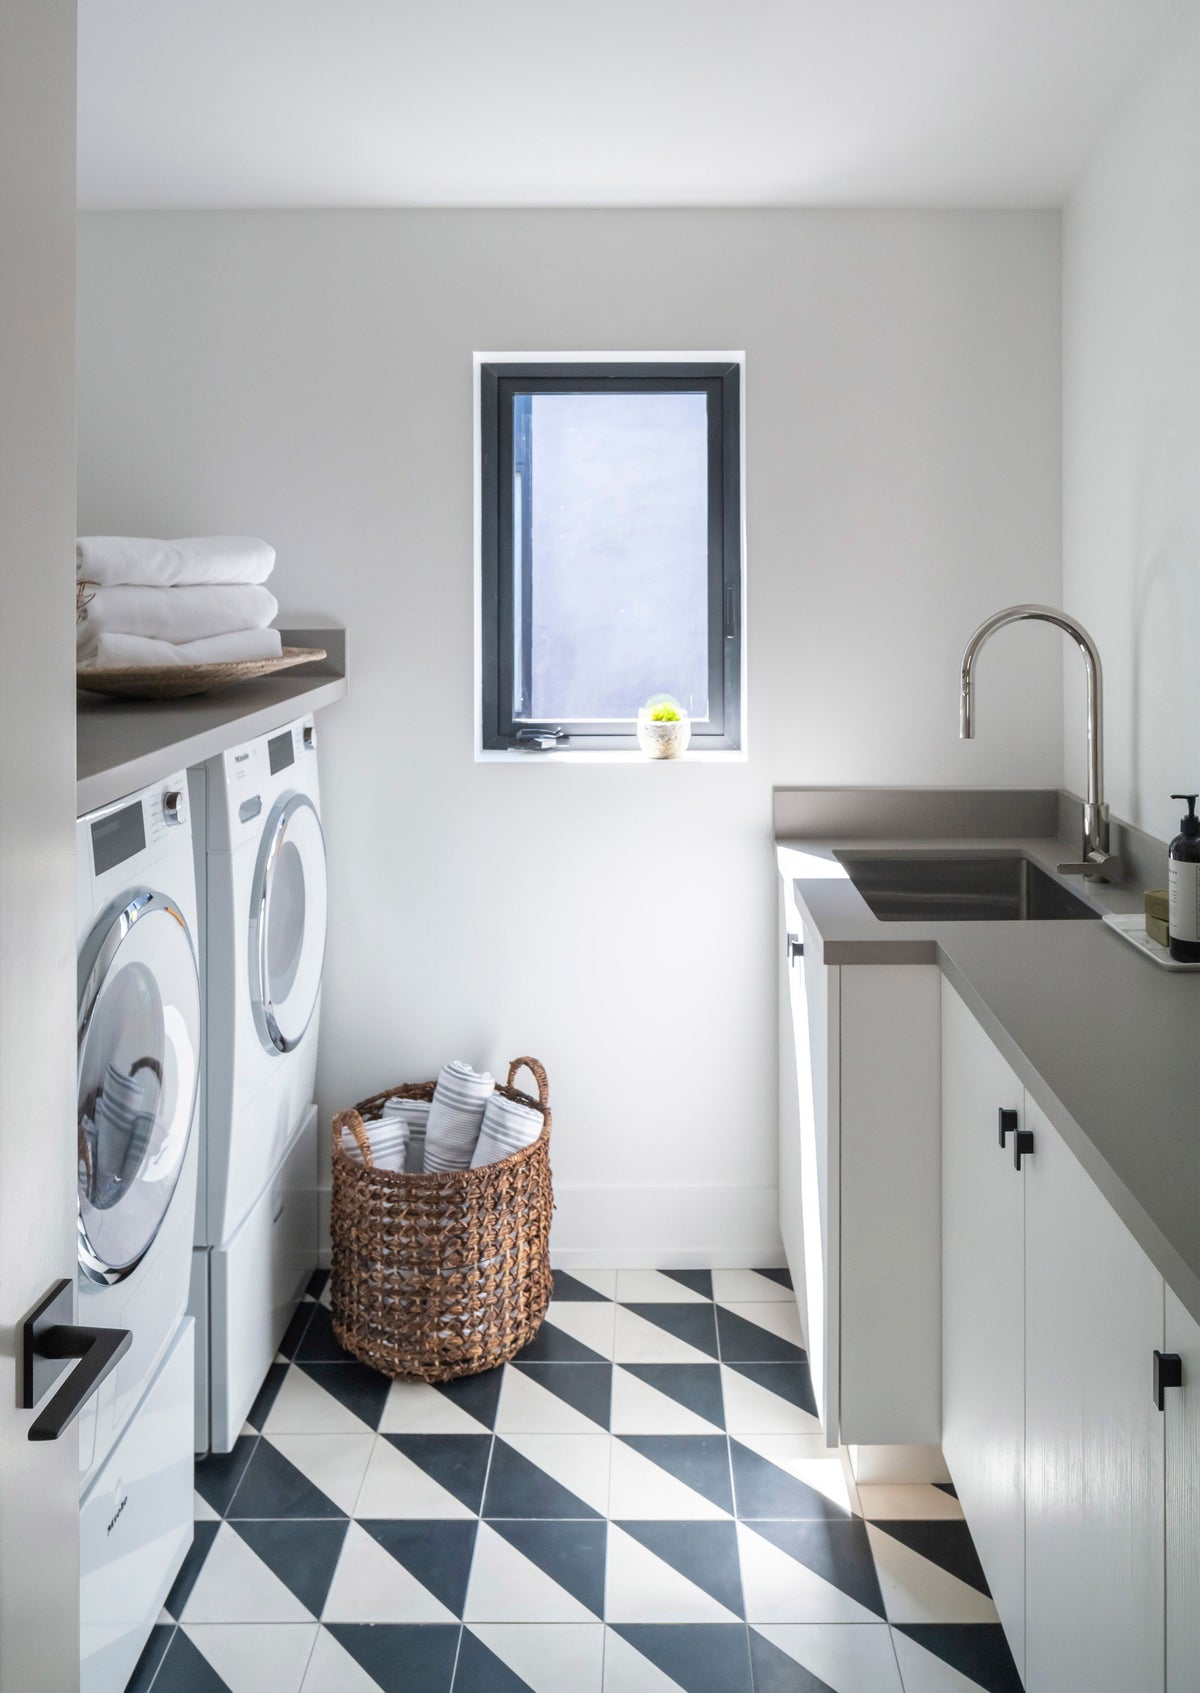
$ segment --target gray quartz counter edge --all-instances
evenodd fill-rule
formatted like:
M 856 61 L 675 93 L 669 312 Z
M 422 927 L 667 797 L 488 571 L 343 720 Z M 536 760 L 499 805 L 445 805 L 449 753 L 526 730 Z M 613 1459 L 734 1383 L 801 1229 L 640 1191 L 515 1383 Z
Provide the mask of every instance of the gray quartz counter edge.
M 330 705 L 346 695 L 346 631 L 340 628 L 281 630 L 286 645 L 326 648 L 326 659 L 206 695 L 163 701 L 126 701 L 80 691 L 77 696 L 77 816 L 82 816 L 250 738 L 272 732 L 303 715 Z

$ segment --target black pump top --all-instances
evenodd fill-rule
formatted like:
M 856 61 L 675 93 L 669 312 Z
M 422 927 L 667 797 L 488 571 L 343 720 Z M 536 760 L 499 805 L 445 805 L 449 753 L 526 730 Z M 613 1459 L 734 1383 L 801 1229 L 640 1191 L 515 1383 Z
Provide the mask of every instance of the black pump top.
M 1181 833 L 1185 838 L 1194 839 L 1200 836 L 1200 819 L 1196 814 L 1196 803 L 1199 796 L 1192 794 L 1177 793 L 1171 795 L 1172 798 L 1185 800 L 1188 807 L 1188 812 L 1181 820 Z

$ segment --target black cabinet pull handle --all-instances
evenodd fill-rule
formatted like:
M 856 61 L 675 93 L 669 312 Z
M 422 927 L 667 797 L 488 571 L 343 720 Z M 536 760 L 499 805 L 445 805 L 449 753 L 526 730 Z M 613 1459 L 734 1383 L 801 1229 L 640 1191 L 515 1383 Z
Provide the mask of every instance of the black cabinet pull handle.
M 79 1360 L 28 1430 L 29 1441 L 57 1440 L 132 1343 L 131 1331 L 85 1327 L 70 1323 L 73 1304 L 73 1282 L 60 1279 L 21 1324 L 22 1356 L 21 1408 L 32 1409 L 58 1377 L 60 1364 L 66 1360 Z
M 789 963 L 804 955 L 804 943 L 800 936 L 791 933 L 787 934 L 787 957 Z
M 1034 1150 L 1034 1135 L 1032 1131 L 1017 1129 L 1014 1135 L 1014 1168 L 1019 1172 L 1022 1167 L 1022 1158 L 1032 1154 Z
M 1153 1396 L 1157 1409 L 1162 1413 L 1165 1408 L 1165 1389 L 1170 1388 L 1181 1388 L 1183 1383 L 1182 1357 L 1176 1353 L 1166 1353 L 1155 1350 L 1153 1354 Z
M 1000 1149 L 1005 1149 L 1008 1134 L 1017 1130 L 1018 1122 L 1018 1114 L 1016 1110 L 1011 1108 L 1000 1108 L 998 1112 L 998 1137 Z

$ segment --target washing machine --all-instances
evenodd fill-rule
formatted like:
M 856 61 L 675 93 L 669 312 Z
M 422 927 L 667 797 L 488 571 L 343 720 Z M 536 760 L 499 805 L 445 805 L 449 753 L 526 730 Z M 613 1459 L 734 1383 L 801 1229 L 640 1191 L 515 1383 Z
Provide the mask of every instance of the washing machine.
M 186 778 L 182 773 L 77 821 L 78 988 L 78 1320 L 83 1326 L 129 1330 L 131 1346 L 80 1413 L 81 1523 L 81 1685 L 85 1693 L 121 1693 L 192 1539 L 193 1325 L 186 1314 L 196 1199 L 198 1137 L 194 1131 L 202 1058 L 197 904 Z
M 197 1325 L 196 1419 L 198 1450 L 230 1451 L 317 1259 L 317 1113 L 313 1102 L 327 907 L 326 856 L 320 816 L 315 725 L 310 715 L 266 736 L 236 746 L 189 772 L 202 907 L 206 1044 L 199 1183 L 190 1308 Z

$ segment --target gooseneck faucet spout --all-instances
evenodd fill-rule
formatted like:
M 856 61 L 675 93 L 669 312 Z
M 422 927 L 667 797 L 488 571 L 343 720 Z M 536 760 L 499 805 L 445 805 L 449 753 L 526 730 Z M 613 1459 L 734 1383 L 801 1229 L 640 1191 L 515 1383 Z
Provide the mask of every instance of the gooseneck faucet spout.
M 1059 865 L 1060 871 L 1081 874 L 1096 880 L 1107 880 L 1110 873 L 1117 874 L 1118 860 L 1109 852 L 1109 812 L 1104 800 L 1103 775 L 1103 726 L 1102 667 L 1095 641 L 1075 619 L 1055 608 L 1024 603 L 999 611 L 979 626 L 966 645 L 962 659 L 960 685 L 960 738 L 974 739 L 975 670 L 980 651 L 992 634 L 1008 624 L 1026 620 L 1046 621 L 1063 631 L 1078 645 L 1084 661 L 1087 690 L 1087 781 L 1083 817 L 1083 860 L 1080 864 Z

